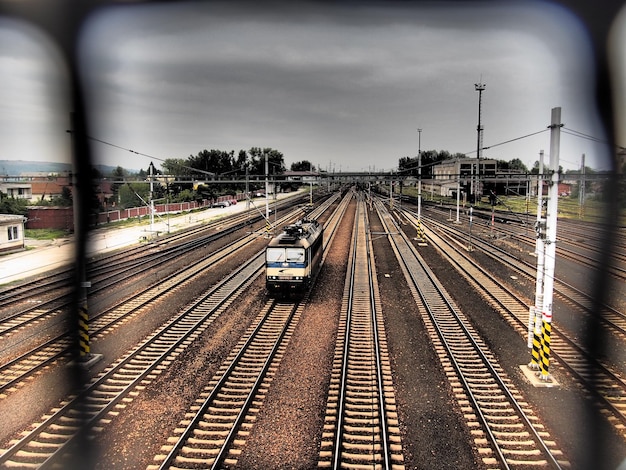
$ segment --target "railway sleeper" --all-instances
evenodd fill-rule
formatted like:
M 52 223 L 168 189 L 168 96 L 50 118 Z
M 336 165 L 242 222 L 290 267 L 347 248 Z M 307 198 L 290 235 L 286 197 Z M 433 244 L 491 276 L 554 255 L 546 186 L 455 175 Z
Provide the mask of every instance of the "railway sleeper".
M 355 452 L 359 455 L 364 454 L 371 454 L 375 452 L 378 453 L 381 451 L 382 447 L 380 443 L 358 443 L 342 442 L 342 448 L 351 451 Z
M 345 412 L 345 419 L 346 423 L 361 423 L 364 425 L 368 424 L 377 425 L 380 423 L 379 416 L 378 412 L 368 413 L 363 413 L 359 411 L 353 411 L 346 409 Z
M 225 441 L 224 439 L 201 439 L 194 437 L 189 437 L 187 440 L 188 444 L 193 445 L 195 445 L 218 446 L 216 447 L 222 446 Z
M 381 430 L 379 426 L 377 421 L 376 426 L 355 426 L 347 423 L 350 422 L 354 422 L 358 423 L 364 420 L 349 420 L 351 421 L 346 420 L 346 423 L 343 427 L 344 433 L 358 434 L 362 434 L 366 430 L 372 434 L 380 435 Z M 367 422 L 370 423 L 372 422 Z
M 207 459 L 191 457 L 187 457 L 178 455 L 173 462 L 188 465 L 197 465 L 199 469 L 201 466 L 212 465 L 214 460 L 215 459 Z M 172 468 L 174 467 L 170 467 L 170 469 Z M 189 467 L 184 467 L 187 468 Z
M 364 469 L 366 468 L 371 469 L 373 463 L 377 466 L 374 468 L 381 468 L 382 457 L 379 455 L 374 456 L 369 454 L 358 454 L 346 452 L 341 452 L 341 460 L 342 458 L 341 466 L 342 468 L 355 469 Z
M 220 448 L 211 447 L 183 446 L 180 453 L 184 453 L 186 457 L 199 456 L 205 458 L 208 456 L 214 457 L 218 455 L 220 451 Z
M 201 429 L 197 428 L 193 430 L 193 434 L 197 436 L 210 436 L 221 437 L 226 438 L 228 435 L 233 425 L 227 425 L 229 426 L 224 426 L 219 430 L 209 430 Z M 184 429 L 180 433 L 184 432 Z

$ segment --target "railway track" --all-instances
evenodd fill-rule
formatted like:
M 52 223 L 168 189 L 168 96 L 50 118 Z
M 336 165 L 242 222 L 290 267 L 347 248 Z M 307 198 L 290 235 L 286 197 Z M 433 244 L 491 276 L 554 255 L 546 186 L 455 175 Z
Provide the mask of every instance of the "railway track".
M 287 344 L 300 317 L 304 303 L 288 303 L 271 300 L 265 306 L 197 400 L 193 410 L 187 413 L 188 417 L 168 440 L 173 443 L 162 447 L 164 454 L 155 456 L 155 464 L 148 469 L 163 469 L 170 468 L 181 469 L 206 468 L 213 469 L 236 465 L 238 456 L 245 445 L 246 437 L 277 369 Z
M 558 222 L 559 228 L 557 236 L 557 253 L 560 258 L 569 260 L 582 266 L 586 269 L 599 270 L 598 261 L 601 252 L 606 249 L 606 241 L 610 228 L 599 224 L 593 224 L 560 217 Z M 523 246 L 532 251 L 536 241 L 536 233 L 534 227 L 536 220 L 536 215 L 515 213 L 503 217 L 502 211 L 496 211 L 493 215 L 483 211 L 474 209 L 475 226 L 492 238 L 503 240 L 507 240 L 511 243 L 517 242 L 519 249 Z M 620 282 L 626 278 L 626 256 L 624 252 L 624 237 L 618 235 L 624 231 L 618 231 L 611 247 L 612 264 L 601 268 Z M 432 219 L 437 219 L 448 214 L 439 207 L 428 205 L 428 209 Z M 478 219 L 477 214 L 483 218 Z
M 604 228 L 596 229 L 592 226 L 585 225 L 583 234 L 579 225 L 575 231 L 570 220 L 559 220 L 559 230 L 557 236 L 557 256 L 561 259 L 566 259 L 582 267 L 586 270 L 594 270 L 603 269 L 618 281 L 623 282 L 626 277 L 626 270 L 625 266 L 626 258 L 617 245 L 612 248 L 612 265 L 600 267 L 598 263 L 598 259 L 605 246 L 608 229 Z M 476 231 L 480 230 L 486 235 L 497 240 L 506 240 L 510 243 L 517 245 L 521 251 L 524 246 L 526 251 L 534 251 L 536 240 L 534 225 L 536 218 L 533 218 L 522 226 L 517 223 L 497 224 L 492 225 L 491 220 L 474 223 Z
M 626 409 L 623 405 L 626 401 L 626 381 L 607 364 L 593 357 L 558 327 L 554 326 L 551 335 L 551 362 L 562 366 L 583 386 L 589 396 L 594 398 L 598 406 L 603 407 L 603 414 L 621 435 L 626 436 L 624 432 L 626 428 Z M 527 333 L 529 307 L 518 295 L 510 291 L 505 285 L 479 266 L 465 253 L 453 244 L 445 241 L 430 229 L 422 227 L 427 236 L 439 250 L 476 290 L 480 292 L 507 320 L 520 335 L 525 337 Z M 409 219 L 415 224 L 416 220 L 410 214 Z
M 350 259 L 344 294 L 327 407 L 318 464 L 318 468 L 372 468 L 399 469 L 404 468 L 404 462 L 387 348 L 381 307 L 377 289 L 375 269 L 368 232 L 368 225 L 365 204 L 360 200 L 357 208 Z
M 131 279 L 164 264 L 177 257 L 184 256 L 243 227 L 252 227 L 253 223 L 262 220 L 262 216 L 251 211 L 238 214 L 174 233 L 167 236 L 154 239 L 147 243 L 106 254 L 90 260 L 87 267 L 89 278 L 92 284 L 90 291 L 91 295 L 107 291 L 124 280 Z M 40 304 L 42 296 L 49 297 L 54 293 L 53 300 L 58 302 L 62 299 L 67 303 L 71 292 L 59 292 L 63 289 L 69 291 L 74 280 L 74 270 L 71 268 L 59 269 L 48 275 L 26 280 L 17 284 L 0 288 L 0 311 L 7 312 L 14 310 L 16 306 L 26 304 L 28 308 L 15 312 L 11 316 L 5 315 L 0 320 L 18 319 L 20 315 L 27 315 L 36 307 L 27 304 Z M 283 210 L 294 204 L 294 200 L 283 200 L 275 204 L 275 210 Z M 257 229 L 258 234 L 263 232 L 265 223 Z M 41 309 L 43 305 L 37 305 Z
M 97 314 L 92 314 L 89 325 L 90 337 L 94 339 L 105 335 L 131 316 L 146 308 L 158 298 L 162 298 L 168 295 L 174 295 L 207 270 L 221 261 L 227 256 L 231 256 L 240 249 L 257 239 L 257 233 L 250 233 L 228 245 L 223 249 L 204 258 L 184 270 L 174 273 L 159 280 L 139 294 L 121 302 Z M 60 359 L 70 357 L 70 352 L 73 342 L 73 338 L 70 332 L 63 332 L 26 352 L 0 365 L 0 397 L 4 395 L 44 367 Z M 282 220 L 290 220 L 295 213 L 289 213 Z M 60 314 L 61 310 L 57 309 L 55 314 Z
M 196 401 L 196 405 L 187 413 L 187 417 L 168 440 L 168 444 L 162 447 L 163 453 L 155 457 L 150 469 L 219 468 L 223 466 L 234 466 L 245 445 L 247 436 L 285 350 L 308 299 L 308 294 L 299 302 L 286 302 L 268 301 L 253 323 Z M 326 238 L 324 248 L 329 245 L 352 196 L 351 194 L 342 200 L 325 226 Z M 309 215 L 313 218 L 318 217 L 326 208 L 321 206 Z
M 577 307 L 586 315 L 591 315 L 601 320 L 604 325 L 622 337 L 626 339 L 626 315 L 615 308 L 606 304 L 598 306 L 596 301 L 586 293 L 559 278 L 554 278 L 555 294 L 562 301 Z M 472 242 L 473 248 L 479 249 L 486 255 L 501 263 L 505 263 L 519 274 L 534 282 L 536 277 L 536 267 L 526 262 L 498 247 L 475 237 Z M 456 246 L 466 235 L 434 219 L 428 219 L 429 225 L 444 237 L 457 240 Z M 415 215 L 408 211 L 404 211 L 408 218 L 413 220 L 415 226 Z
M 262 273 L 264 253 L 260 252 L 247 263 L 208 292 L 200 299 L 153 334 L 130 353 L 88 383 L 78 395 L 69 399 L 58 409 L 53 411 L 0 454 L 0 465 L 4 468 L 19 467 L 44 468 L 55 463 L 61 465 L 68 461 L 79 463 L 81 449 L 74 446 L 86 436 L 92 436 L 98 433 L 116 409 L 131 400 L 172 361 L 220 315 L 243 289 Z
M 43 468 L 64 462 L 74 451 L 72 446 L 84 444 L 83 438 L 91 439 L 125 404 L 130 401 L 202 332 L 264 269 L 264 251 L 262 251 L 178 316 L 166 324 L 130 353 L 87 384 L 77 396 L 67 399 L 59 409 L 53 410 L 38 423 L 31 426 L 31 430 L 23 432 L 21 438 L 12 442 L 9 448 L 0 452 L 0 467 L 22 467 Z M 314 211 L 315 216 L 322 214 L 333 204 L 336 198 L 330 198 Z M 207 259 L 204 264 L 193 266 L 193 272 L 200 273 L 215 263 L 216 259 Z M 172 290 L 181 285 L 182 277 L 171 279 Z M 93 334 L 103 334 L 107 327 L 96 327 Z M 222 251 L 236 252 L 236 247 L 231 246 Z M 248 234 L 244 239 L 257 238 L 257 234 Z M 144 304 L 150 301 L 151 295 L 147 293 Z M 157 290 L 165 290 L 162 282 Z M 104 324 L 108 321 L 104 318 L 100 318 Z
M 553 468 L 570 467 L 568 462 L 530 407 L 499 365 L 495 357 L 447 293 L 430 269 L 381 203 L 376 203 L 376 209 L 414 296 L 424 323 L 453 389 L 458 404 L 464 414 L 468 426 L 471 431 L 478 454 L 487 468 L 526 468 L 539 466 Z
M 221 222 L 222 230 L 218 233 L 209 227 L 204 229 L 203 235 L 199 238 L 192 238 L 200 232 L 180 234 L 173 239 L 162 239 L 150 247 L 145 246 L 132 248 L 121 253 L 117 253 L 91 263 L 89 267 L 89 277 L 92 281 L 90 296 L 108 292 L 122 282 L 135 279 L 190 253 L 234 231 L 242 225 L 242 215 L 229 222 Z M 0 338 L 18 331 L 31 324 L 42 321 L 49 321 L 56 317 L 64 317 L 73 299 L 72 288 L 69 284 L 73 281 L 69 273 L 64 271 L 56 275 L 49 281 L 43 283 L 48 290 L 41 291 L 36 282 L 34 287 L 30 281 L 21 286 L 4 291 L 4 302 L 26 305 L 27 306 L 2 318 L 0 325 Z M 49 298 L 42 298 L 42 294 Z

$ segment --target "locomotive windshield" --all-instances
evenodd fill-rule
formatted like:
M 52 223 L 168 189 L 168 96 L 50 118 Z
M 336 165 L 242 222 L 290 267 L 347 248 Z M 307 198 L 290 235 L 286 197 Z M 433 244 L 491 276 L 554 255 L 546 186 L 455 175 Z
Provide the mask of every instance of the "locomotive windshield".
M 266 258 L 267 262 L 288 262 L 303 263 L 305 260 L 305 253 L 304 249 L 300 248 L 268 248 L 266 251 Z
M 287 261 L 290 262 L 302 263 L 305 259 L 305 253 L 304 249 L 294 249 L 288 248 L 287 247 L 286 252 Z
M 283 248 L 268 248 L 266 251 L 266 260 L 269 262 L 281 262 L 285 261 L 285 249 Z

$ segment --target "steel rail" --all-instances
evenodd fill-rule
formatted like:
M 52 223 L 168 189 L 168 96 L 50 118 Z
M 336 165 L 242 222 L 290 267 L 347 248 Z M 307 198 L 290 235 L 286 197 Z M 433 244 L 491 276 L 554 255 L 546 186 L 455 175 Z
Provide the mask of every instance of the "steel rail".
M 183 312 L 169 322 L 141 345 L 95 380 L 86 385 L 85 389 L 31 430 L 0 455 L 0 465 L 19 465 L 19 461 L 10 463 L 12 459 L 30 456 L 30 460 L 39 459 L 38 467 L 44 468 L 55 463 L 57 458 L 70 448 L 86 429 L 90 429 L 133 389 L 157 369 L 162 362 L 167 361 L 170 355 L 185 347 L 185 342 L 191 335 L 198 334 L 198 330 L 218 309 L 232 298 L 233 293 L 247 285 L 262 272 L 263 260 L 263 251 L 259 253 L 223 280 Z M 35 446 L 37 451 L 29 452 L 23 449 L 53 426 L 67 427 L 67 435 L 56 431 L 50 431 L 49 435 L 61 440 L 53 448 L 48 445 L 43 448 Z M 147 366 L 138 371 L 134 363 L 147 362 Z M 211 302 L 212 306 L 208 309 L 203 308 L 203 302 Z M 138 359 L 145 353 L 147 355 L 145 360 Z M 128 371 L 124 373 L 125 367 L 129 367 Z M 65 419 L 69 424 L 62 424 Z
M 480 247 L 483 253 L 499 262 L 504 258 L 509 260 L 509 266 L 520 274 L 525 276 L 529 279 L 534 280 L 536 276 L 536 268 L 528 263 L 512 255 L 502 248 L 476 238 L 472 240 L 473 247 Z M 591 296 L 561 279 L 555 278 L 554 282 L 556 290 L 555 294 L 568 301 L 577 305 L 586 313 L 592 313 L 592 308 L 595 304 L 594 300 Z M 610 305 L 604 304 L 598 306 L 603 310 L 602 315 L 596 317 L 608 326 L 621 334 L 626 335 L 626 315 Z M 456 229 L 450 227 L 434 219 L 430 219 L 429 222 L 444 231 L 453 233 L 462 238 L 464 235 Z M 405 211 L 406 213 L 414 215 L 413 211 Z M 623 327 L 618 324 L 620 321 L 625 323 Z M 618 318 L 612 319 L 608 316 L 614 316 Z
M 551 357 L 565 368 L 584 386 L 588 392 L 597 398 L 619 423 L 619 427 L 626 427 L 626 412 L 622 404 L 626 398 L 626 381 L 617 373 L 612 371 L 610 367 L 593 357 L 566 334 L 562 329 L 555 326 L 552 330 L 551 345 Z M 471 273 L 461 260 L 452 256 L 448 250 L 441 251 L 456 268 L 485 296 L 493 300 L 514 324 L 521 335 L 527 334 L 527 324 L 520 311 L 527 315 L 529 310 L 526 304 L 473 260 L 451 245 L 447 245 L 452 248 L 452 252 L 457 253 L 465 262 L 475 268 Z M 424 230 L 433 243 L 438 243 L 434 233 L 429 234 L 429 229 Z M 520 308 L 514 310 L 511 305 L 515 302 Z
M 398 260 L 404 266 L 403 271 L 411 279 L 411 283 L 419 294 L 440 340 L 447 350 L 447 355 L 473 404 L 473 408 L 478 415 L 485 431 L 489 437 L 498 459 L 507 469 L 511 467 L 491 426 L 489 421 L 483 412 L 478 399 L 473 390 L 473 386 L 469 383 L 455 354 L 440 323 L 437 319 L 438 315 L 434 310 L 432 304 L 434 299 L 425 291 L 426 285 L 431 292 L 436 293 L 438 302 L 440 302 L 447 315 L 454 319 L 455 327 L 461 330 L 464 336 L 464 340 L 471 345 L 472 350 L 478 357 L 508 401 L 533 437 L 534 442 L 539 446 L 546 460 L 553 468 L 560 469 L 561 465 L 556 459 L 539 433 L 535 428 L 525 412 L 504 381 L 482 349 L 459 315 L 457 309 L 451 302 L 434 274 L 421 258 L 404 233 L 396 224 L 389 213 L 385 209 L 382 203 L 378 202 L 379 216 L 387 231 L 391 232 L 391 224 L 400 237 L 389 235 L 390 244 L 394 245 Z M 409 266 L 409 260 L 415 261 Z
M 338 336 L 342 343 L 341 364 L 338 375 L 339 379 L 334 427 L 335 431 L 330 465 L 332 469 L 382 465 L 382 468 L 389 469 L 395 466 L 391 459 L 396 462 L 404 459 L 399 455 L 392 455 L 388 432 L 388 424 L 381 349 L 382 335 L 378 331 L 380 319 L 376 307 L 377 301 L 374 263 L 368 231 L 367 213 L 364 202 L 358 198 L 349 259 L 349 267 L 345 288 L 345 325 Z M 348 414 L 352 415 L 351 423 L 347 422 Z M 367 450 L 362 447 L 367 443 L 371 446 Z

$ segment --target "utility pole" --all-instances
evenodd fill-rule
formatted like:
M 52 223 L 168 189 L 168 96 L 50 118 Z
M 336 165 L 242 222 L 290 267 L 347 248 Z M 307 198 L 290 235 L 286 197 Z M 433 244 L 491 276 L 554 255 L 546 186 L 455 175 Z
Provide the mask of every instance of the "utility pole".
M 561 119 L 561 107 L 552 108 L 551 120 L 550 159 L 549 169 L 550 177 L 546 210 L 546 224 L 544 244 L 545 259 L 544 264 L 543 287 L 542 318 L 540 358 L 540 371 L 537 376 L 542 382 L 549 383 L 553 381 L 549 373 L 550 341 L 553 316 L 553 298 L 556 252 L 557 220 L 558 198 L 560 137 Z
M 76 113 L 72 112 L 70 115 L 72 144 L 72 151 L 73 171 L 71 183 L 73 187 L 73 197 L 74 227 L 77 250 L 75 254 L 75 269 L 78 283 L 77 290 L 78 309 L 77 313 L 78 327 L 77 341 L 78 345 L 78 364 L 86 370 L 101 359 L 104 355 L 92 353 L 89 329 L 90 319 L 88 305 L 88 290 L 91 286 L 91 282 L 87 280 L 87 273 L 84 254 L 80 247 L 87 238 L 86 228 L 81 219 L 85 211 L 85 203 L 89 198 L 87 178 L 84 167 L 81 172 L 78 158 L 80 145 L 77 141 L 82 140 L 84 145 L 84 123 L 76 117 Z
M 475 85 L 475 90 L 479 92 L 478 111 L 477 140 L 477 172 L 476 183 L 474 188 L 472 194 L 476 195 L 479 191 L 480 181 L 480 160 L 482 155 L 483 141 L 483 127 L 481 121 L 481 113 L 482 93 L 485 89 L 486 85 L 480 82 Z M 474 175 L 472 173 L 472 180 L 474 179 Z M 475 168 L 472 164 L 472 170 Z M 475 201 L 476 203 L 476 196 Z
M 417 220 L 418 224 L 417 229 L 417 238 L 422 241 L 424 238 L 422 231 L 421 222 L 421 213 L 422 191 L 422 171 L 421 148 L 421 135 L 422 129 L 418 127 L 418 191 L 418 209 Z
M 268 159 L 269 157 L 267 152 L 265 152 L 265 196 L 266 228 L 266 237 L 268 237 L 269 239 L 271 227 L 269 215 L 269 161 Z
M 150 192 L 149 198 L 150 206 L 149 205 L 150 213 L 150 237 L 152 237 L 154 233 L 153 224 L 154 226 L 154 206 L 153 187 L 155 170 L 154 166 L 152 162 L 150 162 L 149 167 Z
M 539 371 L 540 367 L 541 330 L 543 298 L 543 286 L 545 267 L 545 236 L 546 222 L 543 216 L 543 184 L 544 162 L 544 153 L 541 149 L 539 163 L 539 171 L 537 177 L 537 211 L 535 227 L 536 233 L 536 242 L 535 253 L 537 257 L 536 280 L 535 303 L 529 310 L 528 335 L 528 348 L 531 349 L 531 360 L 528 366 L 530 370 Z
M 585 160 L 585 154 L 582 154 L 581 168 L 581 172 L 579 184 L 579 218 L 583 219 L 584 215 L 585 193 L 586 182 L 585 179 L 586 179 Z
M 418 223 L 421 219 L 421 191 L 422 187 L 421 174 L 422 170 L 421 165 L 422 167 L 421 158 L 421 135 L 422 129 L 418 127 L 418 186 Z
M 561 117 L 561 107 L 552 108 L 551 120 L 550 163 L 551 180 L 549 184 L 546 218 L 545 260 L 544 277 L 544 289 L 542 315 L 542 330 L 540 376 L 541 381 L 551 381 L 549 370 L 550 340 L 553 311 L 553 297 L 556 251 L 558 196 L 560 139 Z

